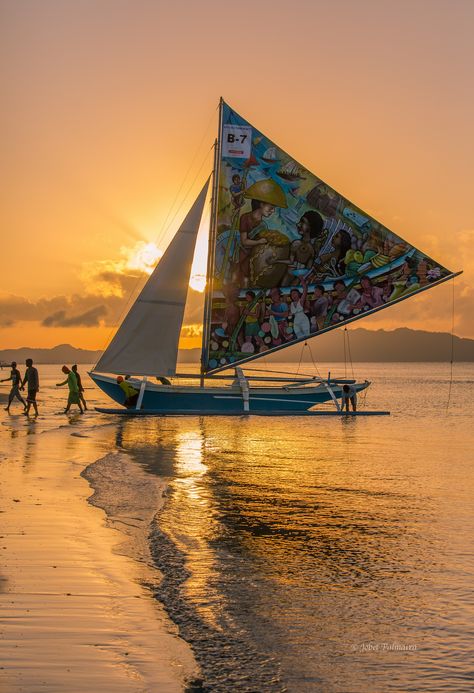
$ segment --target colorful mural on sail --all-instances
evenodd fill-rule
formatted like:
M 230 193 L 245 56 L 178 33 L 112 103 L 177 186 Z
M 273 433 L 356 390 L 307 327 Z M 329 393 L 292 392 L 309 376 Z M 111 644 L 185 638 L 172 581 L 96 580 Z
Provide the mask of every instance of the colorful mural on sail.
M 216 229 L 210 300 L 211 304 L 206 371 L 218 369 L 294 343 L 341 325 L 414 294 L 451 275 L 450 271 L 414 247 L 357 207 L 293 159 L 227 105 L 223 104 L 218 186 Z

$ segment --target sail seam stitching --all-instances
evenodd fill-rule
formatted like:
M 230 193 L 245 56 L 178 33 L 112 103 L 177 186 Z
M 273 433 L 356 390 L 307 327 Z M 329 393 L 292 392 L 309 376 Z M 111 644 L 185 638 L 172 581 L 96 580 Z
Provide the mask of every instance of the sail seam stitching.
M 181 306 L 185 305 L 185 301 L 178 302 L 161 300 L 157 299 L 146 299 L 140 298 L 136 301 L 138 302 L 147 303 L 157 304 L 161 304 L 175 306 Z

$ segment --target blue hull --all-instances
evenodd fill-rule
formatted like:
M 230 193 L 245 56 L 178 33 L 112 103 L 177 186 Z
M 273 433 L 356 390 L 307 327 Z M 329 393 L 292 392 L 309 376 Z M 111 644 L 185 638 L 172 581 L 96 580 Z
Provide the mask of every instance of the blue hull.
M 285 414 L 306 412 L 315 405 L 331 401 L 331 395 L 324 386 L 316 386 L 286 389 L 279 387 L 250 387 L 248 412 L 245 410 L 242 394 L 239 388 L 223 387 L 173 386 L 162 386 L 148 383 L 144 393 L 141 410 L 149 414 L 209 414 L 232 415 L 248 413 L 276 414 L 280 413 Z M 105 394 L 118 404 L 124 406 L 124 394 L 113 377 L 105 376 L 95 373 L 89 375 Z M 368 381 L 354 385 L 357 391 L 361 391 L 369 385 Z M 342 387 L 333 385 L 332 389 L 336 397 L 340 398 Z

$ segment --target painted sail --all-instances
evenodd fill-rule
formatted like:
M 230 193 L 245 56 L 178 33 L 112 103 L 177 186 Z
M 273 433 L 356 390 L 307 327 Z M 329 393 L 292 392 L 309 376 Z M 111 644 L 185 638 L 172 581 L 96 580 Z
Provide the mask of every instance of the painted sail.
M 207 350 L 203 360 L 203 372 L 210 372 L 259 357 L 360 318 L 420 292 L 451 277 L 453 273 L 360 209 L 296 161 L 224 103 L 223 107 L 218 168 L 218 198 L 216 206 L 215 232 L 211 241 L 210 318 L 205 326 Z
M 196 239 L 206 198 L 209 182 L 207 181 L 172 241 L 156 267 L 107 348 L 94 369 L 101 372 L 137 375 L 173 375 L 176 371 L 179 338 L 187 295 Z

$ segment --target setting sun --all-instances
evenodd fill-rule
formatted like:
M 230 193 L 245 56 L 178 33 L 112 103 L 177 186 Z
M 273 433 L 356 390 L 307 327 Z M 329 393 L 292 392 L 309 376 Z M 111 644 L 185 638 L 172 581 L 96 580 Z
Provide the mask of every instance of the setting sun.
M 151 275 L 155 267 L 163 255 L 163 251 L 159 249 L 154 242 L 148 242 L 140 241 L 132 249 L 123 249 L 123 254 L 129 256 L 125 262 L 125 268 L 129 270 L 137 270 L 145 273 Z M 192 289 L 199 292 L 203 292 L 206 286 L 205 263 L 206 259 L 205 252 L 196 252 L 189 284 Z M 198 251 L 203 249 L 197 248 Z
M 141 241 L 133 248 L 126 262 L 126 266 L 128 269 L 139 270 L 149 274 L 151 274 L 158 261 L 164 253 L 158 248 L 154 242 L 147 242 Z

